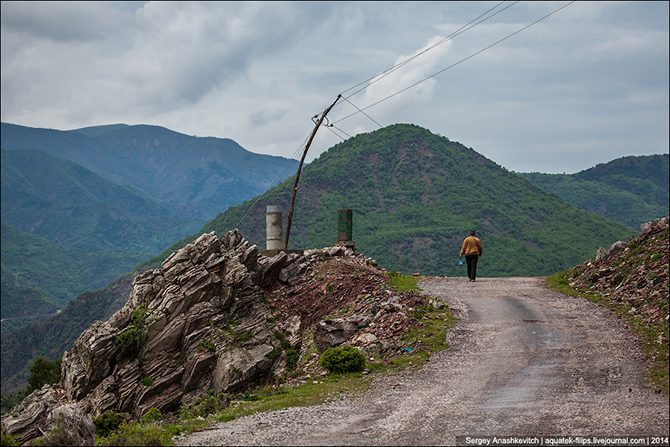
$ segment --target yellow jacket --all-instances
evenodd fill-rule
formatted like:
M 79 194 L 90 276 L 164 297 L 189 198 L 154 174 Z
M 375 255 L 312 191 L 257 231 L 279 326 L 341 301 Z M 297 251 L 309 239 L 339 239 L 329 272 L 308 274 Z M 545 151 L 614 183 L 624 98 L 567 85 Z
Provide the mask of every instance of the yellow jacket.
M 474 236 L 468 236 L 463 242 L 459 257 L 471 255 L 477 255 L 481 256 L 483 252 L 483 248 L 480 239 Z

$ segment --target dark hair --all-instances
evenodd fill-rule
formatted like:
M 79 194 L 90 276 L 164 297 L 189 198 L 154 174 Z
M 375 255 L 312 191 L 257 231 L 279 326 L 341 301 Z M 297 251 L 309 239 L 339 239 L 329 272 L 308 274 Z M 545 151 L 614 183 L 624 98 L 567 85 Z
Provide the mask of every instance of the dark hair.
M 474 236 L 475 235 L 475 231 L 473 230 L 471 230 L 470 233 L 471 236 Z

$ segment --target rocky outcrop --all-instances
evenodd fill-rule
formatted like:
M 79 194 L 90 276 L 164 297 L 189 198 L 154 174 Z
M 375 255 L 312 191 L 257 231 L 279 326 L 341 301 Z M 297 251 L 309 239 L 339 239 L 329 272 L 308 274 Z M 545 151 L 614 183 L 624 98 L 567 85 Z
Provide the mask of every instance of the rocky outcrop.
M 281 252 L 272 258 L 264 256 L 234 229 L 221 238 L 212 233 L 204 234 L 167 258 L 159 268 L 135 276 L 130 295 L 125 305 L 106 321 L 98 321 L 85 330 L 63 357 L 60 384 L 34 392 L 2 419 L 2 429 L 23 442 L 49 433 L 57 423 L 68 427 L 67 421 L 77 419 L 85 421 L 108 410 L 127 413 L 136 419 L 154 406 L 164 413 L 170 412 L 208 392 L 238 392 L 276 377 L 286 370 L 288 349 L 307 354 L 309 344 L 304 341 L 308 332 L 321 353 L 327 347 L 346 343 L 374 350 L 400 347 L 389 340 L 410 324 L 411 319 L 407 314 L 418 301 L 405 302 L 382 286 L 389 280 L 370 260 L 345 247 L 332 247 L 303 254 Z M 87 438 L 88 428 L 72 434 L 77 439 Z M 339 319 L 329 316 L 342 307 L 348 308 Z
M 258 250 L 234 230 L 220 240 L 214 233 L 204 234 L 165 260 L 160 268 L 143 273 L 135 278 L 133 289 L 127 304 L 108 321 L 96 323 L 83 333 L 63 359 L 63 378 L 61 384 L 69 400 L 80 400 L 88 412 L 96 414 L 112 409 L 139 416 L 153 406 L 163 411 L 173 410 L 184 400 L 211 388 L 219 392 L 236 390 L 270 375 L 278 357 L 278 343 L 268 322 L 271 312 L 264 299 L 261 286 L 262 273 L 258 268 Z
M 648 323 L 653 324 L 663 321 L 667 324 L 668 318 L 669 250 L 668 216 L 641 225 L 641 235 L 629 241 L 618 241 L 607 249 L 600 249 L 596 257 L 570 270 L 569 275 L 570 285 L 577 290 L 598 293 L 610 301 L 617 303 L 623 302 L 631 306 L 629 312 L 638 314 Z
M 251 245 L 235 230 L 220 239 L 213 233 L 204 234 L 166 259 L 159 268 L 136 276 L 128 302 L 107 321 L 93 323 L 76 341 L 73 348 L 63 356 L 61 384 L 36 391 L 2 420 L 2 429 L 23 441 L 46 433 L 53 418 L 49 416 L 60 404 L 75 403 L 87 414 L 95 416 L 107 410 L 123 411 L 137 417 L 153 406 L 164 412 L 176 409 L 182 403 L 210 389 L 222 392 L 237 390 L 258 382 L 273 374 L 273 369 L 280 364 L 281 351 L 270 321 L 271 313 L 261 287 L 264 277 L 279 276 L 284 265 L 284 259 L 264 259 L 261 264 L 256 246 Z

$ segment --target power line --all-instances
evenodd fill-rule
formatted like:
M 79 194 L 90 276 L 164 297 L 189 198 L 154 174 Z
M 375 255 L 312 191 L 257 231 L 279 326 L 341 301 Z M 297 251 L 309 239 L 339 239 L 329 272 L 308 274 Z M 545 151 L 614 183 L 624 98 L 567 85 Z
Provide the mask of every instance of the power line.
M 361 109 L 350 101 L 348 98 L 344 97 L 342 98 L 354 107 L 361 113 L 362 113 L 368 118 L 372 121 L 380 127 L 378 128 L 383 128 L 384 126 L 382 125 L 368 114 Z
M 330 127 L 333 127 L 337 129 L 344 134 L 349 138 L 353 138 L 352 135 L 349 134 L 342 129 L 338 127 L 333 124 L 331 124 Z
M 431 75 L 381 99 L 337 120 L 332 123 L 335 124 L 363 112 L 364 111 L 406 91 L 466 61 L 497 45 L 519 33 L 542 21 L 560 11 L 576 1 L 570 1 L 570 2 L 529 24 L 493 43 L 457 62 Z
M 438 46 L 471 29 L 483 22 L 493 17 L 509 8 L 519 2 L 517 1 L 514 2 L 497 12 L 487 17 L 484 17 L 487 14 L 496 9 L 506 1 L 502 1 L 477 17 L 442 39 L 429 47 L 386 70 L 365 80 L 342 92 L 343 98 L 345 93 L 358 87 L 366 83 L 366 85 L 347 96 L 350 98 L 371 85 L 379 81 L 390 74 L 394 72 L 408 63 Z M 476 21 L 483 17 L 484 18 L 478 22 Z
M 331 127 L 335 127 L 334 126 L 326 125 L 324 126 L 339 138 L 343 141 L 345 141 L 345 138 L 341 136 L 338 132 L 337 132 Z M 339 131 L 339 128 L 338 129 Z

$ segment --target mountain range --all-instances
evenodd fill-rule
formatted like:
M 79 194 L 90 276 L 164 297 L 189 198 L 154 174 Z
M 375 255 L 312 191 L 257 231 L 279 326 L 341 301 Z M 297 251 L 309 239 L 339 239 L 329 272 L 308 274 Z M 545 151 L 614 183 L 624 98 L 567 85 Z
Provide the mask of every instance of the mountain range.
M 126 187 L 179 214 L 197 218 L 201 223 L 215 216 L 227 207 L 259 194 L 288 176 L 298 164 L 295 160 L 249 152 L 234 141 L 223 138 L 190 136 L 157 126 L 121 124 L 91 127 L 67 131 L 31 128 L 2 122 L 2 131 L 0 141 L 2 148 L 16 150 L 37 150 L 73 162 L 118 185 Z

